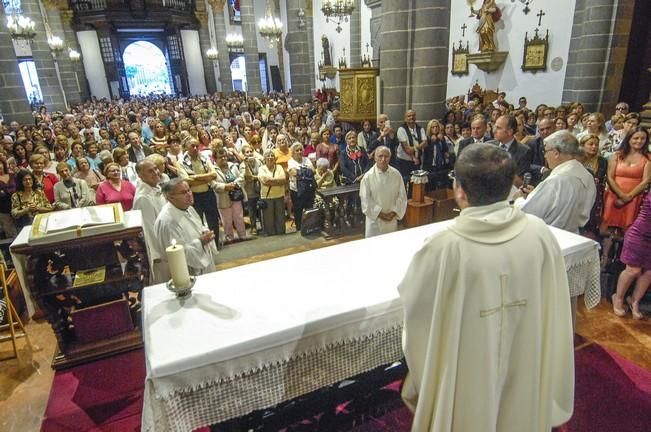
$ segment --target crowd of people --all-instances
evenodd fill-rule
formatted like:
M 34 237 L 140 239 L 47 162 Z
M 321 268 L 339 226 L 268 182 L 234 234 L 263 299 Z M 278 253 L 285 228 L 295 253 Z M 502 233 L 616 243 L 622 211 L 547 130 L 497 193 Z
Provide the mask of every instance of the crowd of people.
M 604 242 L 603 265 L 614 259 L 611 244 L 626 236 L 622 261 L 629 266 L 613 300 L 618 315 L 624 310 L 624 292 L 635 279 L 640 286 L 631 300 L 631 308 L 639 316 L 638 301 L 648 278 L 651 265 L 629 250 L 640 241 L 628 238 L 630 232 L 648 235 L 649 199 L 645 199 L 651 177 L 649 158 L 649 132 L 639 126 L 640 117 L 621 101 L 608 121 L 600 112 L 587 112 L 581 103 L 529 108 L 525 96 L 514 106 L 507 102 L 505 92 L 487 104 L 477 95 L 448 99 L 444 117 L 419 123 L 416 111 L 406 110 L 403 123 L 393 126 L 386 115 L 360 123 L 359 128 L 341 119 L 336 101 L 317 99 L 304 103 L 282 93 L 250 98 L 238 93 L 228 96 L 209 96 L 185 98 L 134 98 L 128 101 L 91 101 L 72 107 L 68 113 L 49 112 L 43 106 L 34 116 L 34 124 L 20 124 L 14 120 L 0 126 L 0 220 L 5 236 L 12 237 L 39 213 L 90 205 L 119 202 L 126 211 L 133 208 L 142 179 L 136 164 L 147 159 L 160 171 L 160 185 L 178 177 L 189 186 L 198 216 L 214 234 L 216 247 L 258 235 L 283 235 L 290 224 L 301 230 L 303 211 L 322 204 L 314 190 L 361 182 L 376 162 L 375 152 L 381 145 L 389 150 L 388 158 L 408 188 L 410 174 L 417 169 L 428 171 L 430 189 L 451 187 L 456 158 L 471 144 L 491 142 L 509 152 L 518 169 L 510 199 L 523 198 L 523 208 L 549 208 L 555 205 L 547 200 L 559 199 L 553 187 L 541 187 L 556 166 L 573 159 L 592 174 L 595 193 L 586 218 L 583 210 L 572 216 L 557 216 L 546 221 Z M 564 144 L 545 145 L 547 139 L 559 130 L 576 140 L 578 149 Z

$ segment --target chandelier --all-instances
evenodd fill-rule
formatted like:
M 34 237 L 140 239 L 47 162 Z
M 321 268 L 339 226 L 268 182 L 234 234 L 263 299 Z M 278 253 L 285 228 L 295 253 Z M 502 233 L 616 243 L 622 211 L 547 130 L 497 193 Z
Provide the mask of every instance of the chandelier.
M 36 34 L 35 29 L 35 23 L 29 18 L 17 13 L 14 8 L 12 15 L 7 16 L 7 24 L 8 32 L 13 40 L 18 40 L 22 39 L 30 42 L 33 40 Z
M 341 24 L 343 22 L 348 22 L 348 17 L 351 15 L 355 8 L 353 0 L 324 0 L 321 9 L 322 13 L 326 16 L 326 22 L 330 22 L 330 19 L 337 24 L 336 32 L 341 33 L 342 29 Z
M 48 37 L 48 45 L 53 54 L 57 54 L 61 52 L 63 50 L 64 46 L 63 40 L 57 36 L 52 35 L 49 39 Z
M 81 55 L 77 50 L 69 48 L 68 53 L 69 58 L 73 63 L 77 63 L 80 61 L 81 57 Z
M 243 37 L 241 34 L 235 33 L 229 33 L 226 37 L 226 44 L 230 51 L 239 51 L 243 50 L 243 46 L 244 42 Z
M 279 43 L 282 35 L 283 25 L 280 20 L 272 15 L 270 0 L 268 1 L 265 16 L 258 21 L 258 31 L 262 37 L 264 37 L 268 42 L 270 48 L 273 48 L 275 44 Z
M 215 47 L 211 47 L 206 51 L 206 55 L 209 60 L 214 61 L 218 59 L 218 51 Z

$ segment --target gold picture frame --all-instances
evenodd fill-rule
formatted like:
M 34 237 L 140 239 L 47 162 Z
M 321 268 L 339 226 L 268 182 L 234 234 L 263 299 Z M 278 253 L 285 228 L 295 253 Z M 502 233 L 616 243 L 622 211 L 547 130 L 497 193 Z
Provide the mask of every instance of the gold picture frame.
M 539 71 L 547 71 L 547 65 L 549 42 L 549 30 L 547 30 L 544 39 L 539 36 L 538 28 L 536 30 L 533 38 L 529 40 L 527 32 L 525 33 L 525 37 L 523 57 L 523 61 L 521 69 L 525 72 L 530 72 L 535 73 Z
M 459 46 L 457 47 L 453 45 L 452 62 L 451 74 L 457 76 L 469 75 L 468 57 L 469 51 L 469 43 L 467 42 L 464 48 L 461 41 L 459 41 Z

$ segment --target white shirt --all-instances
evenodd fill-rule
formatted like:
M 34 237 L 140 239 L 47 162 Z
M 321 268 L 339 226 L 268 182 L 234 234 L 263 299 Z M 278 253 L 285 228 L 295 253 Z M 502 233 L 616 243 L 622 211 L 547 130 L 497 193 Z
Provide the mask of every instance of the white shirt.
M 549 225 L 575 233 L 588 222 L 596 197 L 596 189 L 593 177 L 581 163 L 573 159 L 562 163 L 555 167 L 547 178 L 542 182 L 528 195 L 526 199 L 520 198 L 515 201 L 515 205 L 521 208 L 524 212 L 538 216 Z

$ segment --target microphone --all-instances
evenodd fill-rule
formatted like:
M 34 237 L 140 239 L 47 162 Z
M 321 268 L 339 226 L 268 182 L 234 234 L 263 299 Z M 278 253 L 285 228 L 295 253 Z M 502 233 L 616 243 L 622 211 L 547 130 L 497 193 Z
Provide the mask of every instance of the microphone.
M 532 177 L 531 173 L 527 172 L 523 174 L 523 181 L 522 188 L 526 188 L 529 186 L 532 179 Z

